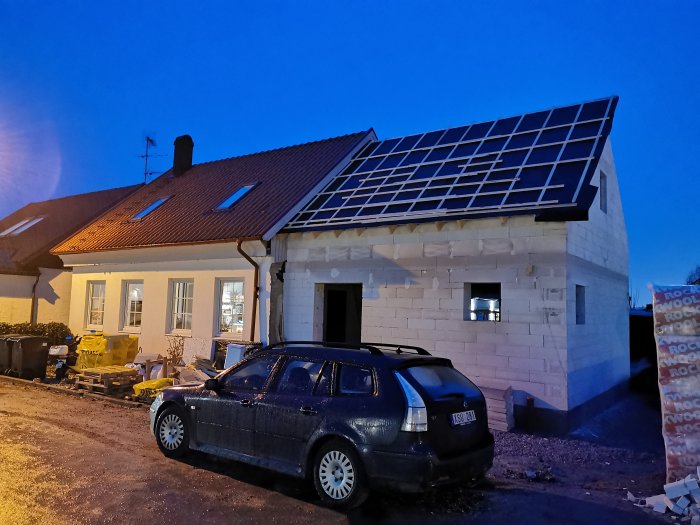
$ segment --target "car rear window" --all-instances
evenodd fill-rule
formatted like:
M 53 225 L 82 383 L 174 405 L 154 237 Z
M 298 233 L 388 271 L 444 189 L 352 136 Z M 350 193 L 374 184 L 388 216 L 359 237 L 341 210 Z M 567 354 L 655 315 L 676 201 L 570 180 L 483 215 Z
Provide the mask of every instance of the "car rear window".
M 434 365 L 428 365 L 426 366 L 417 366 L 405 369 L 403 373 L 414 379 L 432 398 L 436 398 L 455 393 L 471 393 L 478 392 L 478 388 L 467 378 L 457 370 L 448 366 Z

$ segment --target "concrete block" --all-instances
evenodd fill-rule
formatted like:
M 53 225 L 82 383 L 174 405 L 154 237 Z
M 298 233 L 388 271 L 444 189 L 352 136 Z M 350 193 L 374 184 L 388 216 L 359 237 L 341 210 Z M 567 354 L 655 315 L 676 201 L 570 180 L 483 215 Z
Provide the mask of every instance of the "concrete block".
M 477 355 L 477 365 L 482 366 L 491 366 L 500 368 L 504 368 L 508 366 L 508 357 L 495 355 Z
M 419 243 L 402 243 L 396 245 L 395 253 L 396 259 L 418 259 L 422 258 L 423 254 L 423 244 Z
M 442 340 L 438 341 L 435 341 L 435 347 L 436 351 L 443 353 L 449 353 L 447 352 L 456 353 L 465 353 L 465 343 L 458 341 L 447 341 Z
M 685 484 L 685 480 L 680 480 L 675 482 L 669 483 L 664 485 L 664 492 L 668 498 L 673 499 L 681 497 L 689 494 L 689 491 Z
M 440 242 L 438 243 L 426 243 L 423 247 L 424 256 L 429 258 L 432 257 L 440 257 L 449 256 L 450 252 L 450 246 L 448 242 Z
M 529 375 L 528 371 L 524 370 L 516 370 L 505 368 L 496 368 L 496 378 L 500 379 L 522 381 L 529 381 Z
M 429 330 L 434 330 L 436 327 L 436 320 L 432 319 L 424 319 L 420 318 L 418 319 L 408 318 L 408 328 L 420 329 Z
M 366 260 L 371 258 L 371 247 L 367 246 L 354 246 L 350 248 L 350 260 Z
M 532 371 L 544 371 L 544 359 L 535 359 L 515 357 L 508 357 L 508 367 L 514 369 L 518 369 Z
M 396 287 L 396 298 L 407 298 L 418 299 L 424 297 L 424 289 L 420 287 L 412 286 L 407 288 L 405 287 Z
M 530 349 L 528 346 L 514 345 L 496 345 L 496 355 L 499 355 L 511 357 L 517 357 L 530 358 Z
M 428 319 L 450 319 L 449 311 L 433 309 L 427 309 L 423 311 L 423 318 Z

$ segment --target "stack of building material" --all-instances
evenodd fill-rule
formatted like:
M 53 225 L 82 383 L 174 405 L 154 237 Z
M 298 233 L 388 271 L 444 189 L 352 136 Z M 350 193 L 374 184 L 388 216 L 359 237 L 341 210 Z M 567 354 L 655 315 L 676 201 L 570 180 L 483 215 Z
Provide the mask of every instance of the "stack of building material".
M 493 430 L 506 431 L 510 431 L 514 426 L 513 403 L 512 389 L 510 387 L 505 390 L 484 387 L 480 388 L 486 399 L 488 420 L 489 428 Z

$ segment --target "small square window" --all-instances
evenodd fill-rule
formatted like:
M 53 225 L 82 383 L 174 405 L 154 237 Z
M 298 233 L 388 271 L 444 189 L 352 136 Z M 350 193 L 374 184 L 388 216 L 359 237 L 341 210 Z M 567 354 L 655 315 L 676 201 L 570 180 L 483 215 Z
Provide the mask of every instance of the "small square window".
M 581 325 L 585 324 L 585 319 L 586 315 L 585 308 L 585 286 L 580 285 L 576 285 L 575 288 L 575 316 L 577 325 Z
M 479 321 L 500 321 L 501 303 L 501 283 L 466 283 L 464 286 L 464 320 Z
M 338 383 L 338 392 L 342 395 L 371 395 L 374 389 L 373 384 L 372 371 L 368 368 L 349 365 L 341 365 Z

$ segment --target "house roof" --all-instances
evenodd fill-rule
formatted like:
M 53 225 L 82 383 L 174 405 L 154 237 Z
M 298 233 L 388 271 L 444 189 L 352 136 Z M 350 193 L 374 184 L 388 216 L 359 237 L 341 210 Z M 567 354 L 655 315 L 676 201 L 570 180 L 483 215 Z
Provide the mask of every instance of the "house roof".
M 196 164 L 176 178 L 170 170 L 141 188 L 88 226 L 55 247 L 51 252 L 57 255 L 156 246 L 261 239 L 278 225 L 282 226 L 310 197 L 338 165 L 349 159 L 356 149 L 373 136 L 370 130 L 334 138 L 206 163 Z M 244 186 L 253 187 L 227 210 L 216 208 Z M 153 211 L 144 213 L 151 206 Z
M 0 220 L 0 273 L 35 274 L 37 266 L 62 268 L 61 259 L 48 253 L 51 247 L 64 240 L 122 199 L 137 189 L 140 185 L 131 186 L 88 193 L 31 203 Z
M 478 217 L 535 214 L 539 220 L 584 220 L 597 191 L 590 183 L 610 132 L 618 97 L 610 97 L 588 102 L 448 129 L 372 142 L 356 154 L 352 160 L 288 225 L 283 231 L 303 231 Z

